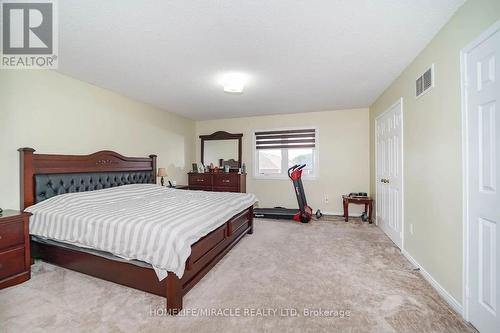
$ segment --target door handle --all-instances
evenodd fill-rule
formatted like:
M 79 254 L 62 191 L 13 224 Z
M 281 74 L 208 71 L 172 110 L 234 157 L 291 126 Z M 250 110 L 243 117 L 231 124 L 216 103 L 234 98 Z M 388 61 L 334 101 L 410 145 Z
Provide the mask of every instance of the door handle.
M 384 183 L 390 183 L 389 179 L 381 179 L 381 182 Z

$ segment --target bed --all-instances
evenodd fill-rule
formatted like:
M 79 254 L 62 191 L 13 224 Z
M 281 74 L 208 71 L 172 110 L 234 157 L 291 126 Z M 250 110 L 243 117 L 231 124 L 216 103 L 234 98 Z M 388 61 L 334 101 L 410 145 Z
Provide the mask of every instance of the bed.
M 154 294 L 166 297 L 168 310 L 172 315 L 177 313 L 183 308 L 183 297 L 244 235 L 253 233 L 253 205 L 256 199 L 250 195 L 179 190 L 162 188 L 156 185 L 156 156 L 143 157 L 125 157 L 113 151 L 102 151 L 89 155 L 59 155 L 35 154 L 35 149 L 21 147 L 21 197 L 22 209 L 32 213 L 30 223 L 33 228 L 31 247 L 32 256 L 53 264 L 106 280 Z M 128 227 L 127 231 L 158 220 L 158 216 L 168 216 L 166 225 L 155 224 L 156 229 L 142 229 L 149 235 L 164 235 L 144 243 L 157 252 L 131 251 L 121 237 L 119 242 L 112 242 L 112 235 L 125 235 L 124 231 L 109 227 L 110 216 L 123 219 L 123 225 Z M 76 231 L 92 227 L 99 242 L 93 242 Z M 183 204 L 196 212 L 191 218 L 184 218 L 180 211 Z M 99 223 L 108 227 L 97 232 Z M 171 243 L 171 247 L 161 248 L 162 244 Z M 42 227 L 50 222 L 52 227 Z M 103 242 L 103 238 L 109 238 L 109 242 Z M 176 233 L 180 227 L 183 233 Z M 60 232 L 50 232 L 51 228 Z

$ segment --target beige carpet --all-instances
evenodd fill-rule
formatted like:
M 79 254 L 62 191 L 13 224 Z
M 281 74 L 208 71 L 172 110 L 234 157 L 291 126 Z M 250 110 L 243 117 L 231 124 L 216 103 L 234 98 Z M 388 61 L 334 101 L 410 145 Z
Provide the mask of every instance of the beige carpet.
M 162 316 L 161 310 L 165 303 L 161 298 L 40 262 L 33 265 L 33 278 L 27 283 L 0 291 L 0 332 L 228 332 L 468 332 L 472 331 L 447 305 L 393 245 L 380 229 L 354 219 L 348 223 L 333 221 L 315 222 L 308 225 L 285 221 L 255 220 L 255 234 L 246 236 L 184 299 L 185 308 L 194 312 L 183 317 Z M 305 316 L 315 309 L 314 316 Z M 211 311 L 213 316 L 206 316 Z

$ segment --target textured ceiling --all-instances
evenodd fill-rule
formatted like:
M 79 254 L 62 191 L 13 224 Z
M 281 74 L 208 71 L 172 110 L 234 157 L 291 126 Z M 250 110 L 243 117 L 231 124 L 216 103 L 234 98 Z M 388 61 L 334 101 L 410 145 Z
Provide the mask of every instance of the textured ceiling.
M 115 0 L 59 0 L 59 72 L 193 119 L 204 119 L 327 110 L 369 106 L 426 45 L 464 1 L 460 0 L 326 0 L 321 1 L 273 0 L 207 0 L 193 1 L 181 0 L 159 1 Z M 243 95 L 232 95 L 224 93 L 217 78 L 227 71 L 241 71 L 251 76 Z

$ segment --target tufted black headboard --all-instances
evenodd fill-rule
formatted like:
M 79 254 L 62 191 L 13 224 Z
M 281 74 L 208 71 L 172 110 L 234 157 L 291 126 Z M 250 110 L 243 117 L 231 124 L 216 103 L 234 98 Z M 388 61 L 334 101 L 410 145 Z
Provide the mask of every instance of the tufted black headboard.
M 137 157 L 126 157 L 111 151 L 102 151 L 88 155 L 60 155 L 34 154 L 35 150 L 31 148 L 19 148 L 21 155 L 21 210 L 25 208 L 54 196 L 65 193 L 90 191 L 129 184 L 148 183 L 156 183 L 156 155 L 151 155 L 147 158 Z
M 67 193 L 91 191 L 130 184 L 137 184 L 154 183 L 155 178 L 151 171 L 139 171 L 135 172 L 117 172 L 95 173 L 54 174 L 45 174 L 35 175 L 35 203 L 37 203 L 57 195 Z

